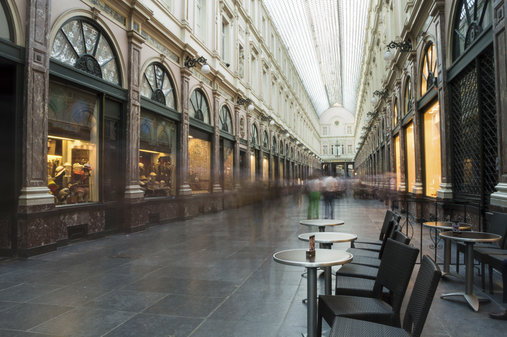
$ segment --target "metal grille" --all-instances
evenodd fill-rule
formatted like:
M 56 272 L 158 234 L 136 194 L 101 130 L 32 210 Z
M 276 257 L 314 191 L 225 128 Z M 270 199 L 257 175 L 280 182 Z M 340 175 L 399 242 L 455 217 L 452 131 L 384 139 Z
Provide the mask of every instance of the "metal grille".
M 489 194 L 493 191 L 498 179 L 496 166 L 497 154 L 497 124 L 495 100 L 495 73 L 492 49 L 487 50 L 469 65 L 450 83 L 451 99 L 451 134 L 453 154 L 453 186 L 457 199 L 470 199 L 478 201 L 485 205 L 489 204 Z

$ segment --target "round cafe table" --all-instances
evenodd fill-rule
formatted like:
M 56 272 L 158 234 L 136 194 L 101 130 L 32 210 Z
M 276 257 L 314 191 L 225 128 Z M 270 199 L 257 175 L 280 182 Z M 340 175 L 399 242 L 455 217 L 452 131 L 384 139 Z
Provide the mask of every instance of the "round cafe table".
M 307 313 L 307 337 L 316 337 L 317 309 L 317 268 L 331 267 L 337 265 L 342 265 L 351 261 L 353 256 L 349 253 L 344 251 L 327 249 L 316 249 L 314 257 L 306 258 L 306 249 L 293 249 L 276 252 L 273 256 L 274 261 L 283 264 L 295 266 L 304 266 L 307 270 L 307 296 L 308 300 Z
M 435 221 L 431 222 L 424 222 L 423 225 L 424 226 L 431 229 L 435 229 L 435 235 L 434 242 L 435 246 L 434 257 L 435 262 L 437 263 L 437 253 L 438 235 L 439 231 L 451 231 L 453 222 L 448 221 Z M 449 238 L 443 237 L 444 241 L 444 260 L 442 276 L 452 275 L 450 276 L 460 277 L 458 274 L 450 272 L 451 248 L 451 243 Z M 467 224 L 460 223 L 459 227 L 460 231 L 471 231 L 471 226 Z M 422 240 L 421 242 L 421 253 L 422 251 Z
M 320 244 L 321 248 L 328 249 L 332 248 L 333 243 L 352 242 L 357 239 L 357 235 L 348 233 L 332 232 L 314 232 L 310 233 L 304 233 L 299 235 L 298 238 L 303 241 L 309 241 L 309 237 L 313 235 L 315 236 L 315 242 Z M 332 281 L 331 277 L 332 275 L 331 271 L 331 267 L 324 267 L 325 287 L 325 295 L 331 295 Z
M 466 283 L 465 292 L 459 292 L 444 294 L 439 297 L 444 298 L 455 296 L 463 296 L 471 307 L 477 312 L 479 308 L 479 301 L 487 301 L 487 299 L 478 298 L 473 291 L 474 263 L 473 254 L 473 245 L 477 242 L 494 242 L 500 240 L 501 236 L 496 234 L 481 232 L 457 232 L 447 231 L 439 233 L 442 238 L 446 238 L 455 241 L 464 242 L 466 246 L 465 255 L 466 277 Z
M 300 220 L 299 224 L 304 225 L 310 227 L 318 227 L 319 232 L 325 232 L 325 228 L 329 226 L 334 226 L 341 225 L 345 224 L 343 220 L 335 219 L 308 219 L 306 220 Z

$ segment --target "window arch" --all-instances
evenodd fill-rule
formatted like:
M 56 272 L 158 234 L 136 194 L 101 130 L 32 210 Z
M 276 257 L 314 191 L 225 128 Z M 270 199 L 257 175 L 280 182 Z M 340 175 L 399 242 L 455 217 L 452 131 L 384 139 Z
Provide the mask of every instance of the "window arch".
M 283 155 L 284 154 L 284 150 L 283 143 L 284 142 L 280 141 L 279 146 L 279 151 L 280 155 Z
M 118 59 L 114 51 L 110 40 L 100 27 L 99 27 L 91 20 L 82 17 L 78 17 L 65 22 L 58 31 L 53 42 L 51 57 L 61 62 L 69 65 L 95 76 L 117 85 L 120 85 L 120 76 L 118 66 Z
M 160 64 L 155 62 L 150 64 L 146 69 L 143 75 L 143 78 L 141 92 L 142 95 L 149 98 L 170 108 L 176 109 L 176 98 L 173 81 L 167 70 Z
M 268 134 L 266 130 L 264 130 L 263 135 L 263 148 L 265 149 L 269 149 L 269 139 Z
M 209 112 L 209 106 L 206 98 L 203 91 L 200 89 L 195 89 L 192 93 L 190 97 L 191 108 L 190 111 L 190 117 L 194 118 L 203 122 L 210 125 Z
M 285 149 L 285 153 L 286 157 L 289 157 L 289 148 L 288 144 L 286 144 Z
M 219 124 L 220 130 L 221 130 L 228 133 L 233 134 L 232 120 L 231 116 L 230 111 L 226 105 L 223 105 L 221 109 L 219 115 Z
M 273 134 L 272 141 L 272 151 L 275 155 L 277 151 L 277 141 L 275 136 Z
M 413 100 L 413 95 L 411 81 L 410 77 L 408 77 L 405 84 L 404 99 L 404 112 L 403 110 L 404 115 L 405 115 L 412 110 Z
M 0 0 L 0 38 L 11 41 L 14 41 L 14 34 L 12 20 L 6 1 Z
M 427 47 L 424 54 L 421 75 L 421 91 L 420 95 L 423 96 L 430 88 L 436 87 L 437 65 L 436 58 L 437 60 L 436 47 L 432 42 Z
M 453 32 L 453 61 L 461 55 L 467 50 L 485 29 L 492 24 L 493 12 L 491 2 L 490 0 L 462 0 L 457 3 Z
M 251 146 L 258 146 L 259 144 L 258 138 L 259 139 L 257 126 L 254 124 L 252 124 L 251 144 Z

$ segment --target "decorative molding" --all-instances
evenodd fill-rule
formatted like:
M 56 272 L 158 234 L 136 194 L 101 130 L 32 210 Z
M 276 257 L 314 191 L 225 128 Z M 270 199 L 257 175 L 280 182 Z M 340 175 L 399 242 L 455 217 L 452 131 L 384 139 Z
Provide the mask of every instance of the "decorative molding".
M 168 49 L 162 44 L 157 40 L 146 32 L 147 31 L 141 30 L 141 35 L 146 39 L 146 43 L 161 52 L 165 55 L 170 59 L 179 64 L 180 60 L 180 58 L 174 53 Z
M 49 188 L 45 186 L 41 187 L 32 186 L 30 187 L 23 187 L 21 190 L 21 194 L 18 200 L 19 206 L 26 206 L 47 205 L 54 205 L 54 196 L 50 192 Z
M 490 199 L 490 204 L 493 205 L 505 208 L 507 208 L 507 183 L 499 183 L 494 187 L 497 191 L 491 194 Z
M 85 0 L 91 5 L 93 12 L 93 8 L 92 6 L 96 6 L 94 7 L 98 8 L 108 16 L 119 23 L 124 26 L 126 26 L 127 18 L 119 13 L 103 1 L 99 0 Z M 98 14 L 101 12 L 97 13 Z

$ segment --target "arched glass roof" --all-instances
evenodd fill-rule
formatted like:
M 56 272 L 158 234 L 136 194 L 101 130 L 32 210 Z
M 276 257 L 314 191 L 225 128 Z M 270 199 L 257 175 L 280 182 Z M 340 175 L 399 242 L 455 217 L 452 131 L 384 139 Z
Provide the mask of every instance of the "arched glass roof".
M 336 103 L 343 105 L 348 111 L 355 112 L 356 94 L 358 86 L 365 34 L 370 0 L 263 0 L 284 42 L 314 106 L 317 112 L 321 113 Z

